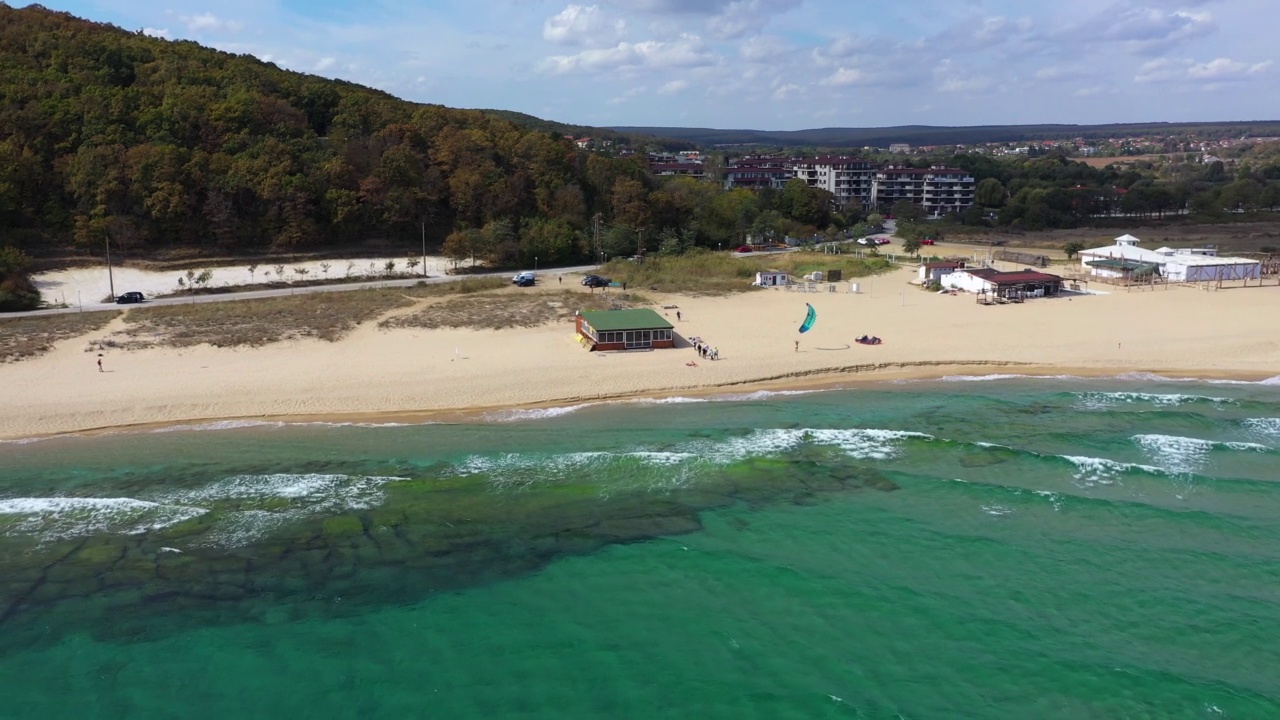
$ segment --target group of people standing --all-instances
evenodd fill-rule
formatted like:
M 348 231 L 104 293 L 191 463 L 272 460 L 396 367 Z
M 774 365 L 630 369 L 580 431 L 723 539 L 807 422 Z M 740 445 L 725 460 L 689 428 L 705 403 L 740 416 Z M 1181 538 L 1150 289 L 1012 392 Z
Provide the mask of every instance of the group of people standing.
M 714 361 L 718 359 L 718 349 L 711 346 L 697 337 L 690 338 L 696 352 L 697 352 L 700 358 Z

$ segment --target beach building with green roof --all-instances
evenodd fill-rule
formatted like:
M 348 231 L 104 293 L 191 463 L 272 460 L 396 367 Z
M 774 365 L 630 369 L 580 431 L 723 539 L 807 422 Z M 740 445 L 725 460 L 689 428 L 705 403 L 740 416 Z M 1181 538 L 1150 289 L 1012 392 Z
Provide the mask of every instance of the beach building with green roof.
M 623 310 L 585 311 L 578 314 L 576 319 L 577 331 L 581 342 L 591 350 L 643 350 L 674 347 L 673 325 L 652 309 L 630 309 Z

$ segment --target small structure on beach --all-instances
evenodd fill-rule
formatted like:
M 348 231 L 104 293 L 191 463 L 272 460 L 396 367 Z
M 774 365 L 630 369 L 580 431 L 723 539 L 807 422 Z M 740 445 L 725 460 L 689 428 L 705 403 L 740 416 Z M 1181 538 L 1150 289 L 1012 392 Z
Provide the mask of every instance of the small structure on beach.
M 761 287 L 772 287 L 785 286 L 790 284 L 790 278 L 787 272 L 772 270 L 758 271 L 753 285 Z
M 648 309 L 585 311 L 577 314 L 576 327 L 579 340 L 591 350 L 609 351 L 614 350 L 643 350 L 674 347 L 673 326 L 655 311 Z
M 943 277 L 941 282 L 944 286 L 974 293 L 990 295 L 994 297 L 1013 298 L 1045 297 L 1059 294 L 1063 285 L 1063 279 L 1059 276 L 1028 269 L 1020 271 L 1004 272 L 989 268 L 971 268 L 953 272 Z
M 920 264 L 918 278 L 921 283 L 941 282 L 942 278 L 958 270 L 964 269 L 966 266 L 964 261 L 938 261 Z

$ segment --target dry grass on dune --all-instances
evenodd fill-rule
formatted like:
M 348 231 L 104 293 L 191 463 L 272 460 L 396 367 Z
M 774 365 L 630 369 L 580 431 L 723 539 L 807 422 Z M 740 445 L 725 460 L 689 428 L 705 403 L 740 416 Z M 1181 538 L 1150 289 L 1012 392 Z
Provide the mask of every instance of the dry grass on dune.
M 513 287 L 511 281 L 505 277 L 481 276 L 436 283 L 420 283 L 414 286 L 402 290 L 403 294 L 415 298 L 424 298 L 448 296 L 465 295 Z
M 702 251 L 672 257 L 654 256 L 641 263 L 625 260 L 610 261 L 598 273 L 634 288 L 650 288 L 662 292 L 699 296 L 728 294 L 750 291 L 756 273 L 763 270 L 786 271 L 796 276 L 817 270 L 842 270 L 846 278 L 864 277 L 891 269 L 886 258 L 859 258 L 851 254 L 833 255 L 816 252 L 763 253 L 744 257 L 735 257 L 728 254 Z
M 541 291 L 513 287 L 513 290 L 450 298 L 428 306 L 406 315 L 390 318 L 380 323 L 383 328 L 453 328 L 498 329 L 517 327 L 530 328 L 571 318 L 575 311 L 644 306 L 650 304 L 647 298 L 634 293 L 591 293 L 565 289 Z
M 383 288 L 333 293 L 321 293 L 243 301 L 153 307 L 133 309 L 126 317 L 125 341 L 116 343 L 129 349 L 155 346 L 188 347 L 206 343 L 218 347 L 257 347 L 284 340 L 308 338 L 336 341 L 358 326 L 394 309 L 411 304 L 403 289 Z
M 0 362 L 13 362 L 39 356 L 49 351 L 55 342 L 81 336 L 101 329 L 120 314 L 115 311 L 76 313 L 0 319 Z

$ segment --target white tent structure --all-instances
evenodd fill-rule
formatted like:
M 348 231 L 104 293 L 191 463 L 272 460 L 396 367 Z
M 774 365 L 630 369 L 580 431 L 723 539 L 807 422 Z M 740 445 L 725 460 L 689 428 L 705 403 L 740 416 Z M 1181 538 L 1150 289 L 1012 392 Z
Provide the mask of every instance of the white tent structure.
M 1187 248 L 1173 249 L 1165 247 L 1154 251 L 1138 247 L 1139 238 L 1127 234 L 1116 238 L 1114 245 L 1080 251 L 1082 267 L 1095 277 L 1108 278 L 1135 277 L 1154 268 L 1167 282 L 1212 282 L 1261 279 L 1261 262 L 1254 259 L 1216 256 L 1216 251 L 1210 248 Z
M 1161 265 L 1165 257 L 1156 252 L 1138 247 L 1139 238 L 1127 234 L 1116 238 L 1113 245 L 1084 250 L 1079 253 L 1082 268 L 1095 277 L 1110 278 L 1120 278 L 1144 265 Z
M 1177 252 L 1167 257 L 1162 267 L 1163 275 L 1171 282 L 1210 282 L 1240 280 L 1259 280 L 1261 276 L 1261 262 L 1253 259 L 1199 255 Z

